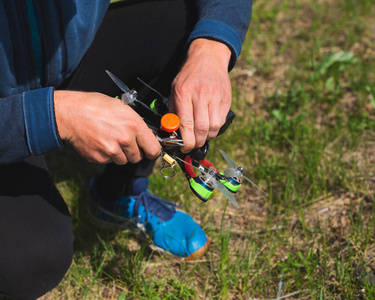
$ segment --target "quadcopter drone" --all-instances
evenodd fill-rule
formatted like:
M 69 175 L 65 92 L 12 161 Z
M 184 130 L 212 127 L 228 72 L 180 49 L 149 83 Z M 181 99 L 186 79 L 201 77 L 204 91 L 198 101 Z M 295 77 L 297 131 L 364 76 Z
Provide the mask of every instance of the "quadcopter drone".
M 137 92 L 128 88 L 122 81 L 109 71 L 106 71 L 115 84 L 124 92 L 120 97 L 122 102 L 130 106 L 141 116 L 148 126 L 154 133 L 162 148 L 160 155 L 162 159 L 162 166 L 159 173 L 165 178 L 171 178 L 175 176 L 176 172 L 176 164 L 180 167 L 188 181 L 191 190 L 201 201 L 207 202 L 215 188 L 221 191 L 229 201 L 239 209 L 239 205 L 233 195 L 239 190 L 243 179 L 245 179 L 266 195 L 268 195 L 248 178 L 243 175 L 243 167 L 238 167 L 236 164 L 224 151 L 220 150 L 222 155 L 230 167 L 221 173 L 217 169 L 211 162 L 205 159 L 209 146 L 207 141 L 201 148 L 197 148 L 186 154 L 180 152 L 180 147 L 185 146 L 178 131 L 180 124 L 179 116 L 169 112 L 169 99 L 164 97 L 157 91 L 138 78 L 142 83 L 160 96 L 160 98 L 156 99 L 148 106 L 137 98 Z M 233 120 L 236 114 L 229 110 L 225 123 L 219 131 L 218 135 L 223 134 Z

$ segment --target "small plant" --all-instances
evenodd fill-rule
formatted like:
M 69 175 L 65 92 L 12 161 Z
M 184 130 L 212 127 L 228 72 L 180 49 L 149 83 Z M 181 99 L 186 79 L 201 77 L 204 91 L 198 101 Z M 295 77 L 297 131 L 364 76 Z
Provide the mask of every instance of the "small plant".
M 336 95 L 339 91 L 340 78 L 343 72 L 347 70 L 348 67 L 354 65 L 357 61 L 353 53 L 346 51 L 341 50 L 335 53 L 331 53 L 326 56 L 321 63 L 317 65 L 316 72 L 313 77 L 316 80 L 321 80 L 324 82 L 326 90 L 332 92 Z

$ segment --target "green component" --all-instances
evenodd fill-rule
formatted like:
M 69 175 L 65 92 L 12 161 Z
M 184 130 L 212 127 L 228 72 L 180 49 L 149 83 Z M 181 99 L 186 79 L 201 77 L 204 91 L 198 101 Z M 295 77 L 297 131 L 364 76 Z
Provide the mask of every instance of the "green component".
M 119 99 L 120 99 L 120 96 L 117 96 L 114 98 Z
M 154 99 L 150 105 L 150 107 L 154 112 L 158 113 L 157 109 L 156 108 L 156 104 L 155 106 L 157 99 L 155 99 L 155 101 Z
M 220 181 L 227 189 L 233 193 L 237 193 L 241 185 L 241 183 L 231 178 L 228 179 L 230 180 L 220 180 Z M 223 175 L 225 174 L 221 173 L 219 174 Z
M 195 181 L 194 178 L 190 178 L 189 181 L 191 187 L 197 195 L 203 199 L 205 201 L 207 201 L 212 194 L 213 192 L 213 190 L 211 191 L 207 189 L 203 186 Z

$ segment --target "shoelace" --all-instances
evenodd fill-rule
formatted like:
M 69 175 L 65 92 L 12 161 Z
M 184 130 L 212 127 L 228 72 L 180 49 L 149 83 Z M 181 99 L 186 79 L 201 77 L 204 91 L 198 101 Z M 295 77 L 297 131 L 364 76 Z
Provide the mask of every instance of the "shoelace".
M 151 214 L 151 216 L 156 215 L 159 219 L 158 224 L 163 221 L 167 221 L 171 219 L 176 211 L 176 207 L 181 207 L 181 206 L 163 199 L 151 194 L 145 191 L 139 194 L 136 198 L 136 202 L 134 208 L 134 214 L 137 223 L 141 223 L 140 217 L 138 211 L 139 213 L 139 208 L 141 204 L 145 207 L 146 216 L 144 224 L 148 222 L 148 210 Z

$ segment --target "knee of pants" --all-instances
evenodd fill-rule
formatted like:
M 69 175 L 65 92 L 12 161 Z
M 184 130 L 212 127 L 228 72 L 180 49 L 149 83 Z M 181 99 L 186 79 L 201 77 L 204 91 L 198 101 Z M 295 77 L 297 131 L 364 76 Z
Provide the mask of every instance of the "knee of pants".
M 0 257 L 0 292 L 16 300 L 27 300 L 35 299 L 45 294 L 57 286 L 61 281 L 67 272 L 71 264 L 73 257 L 73 250 L 72 243 L 67 243 L 63 245 L 60 243 L 49 243 L 51 244 L 36 247 L 31 249 L 24 248 L 15 250 L 13 257 Z M 5 264 L 3 260 L 7 261 Z

